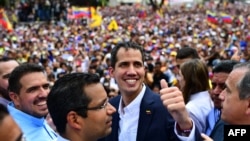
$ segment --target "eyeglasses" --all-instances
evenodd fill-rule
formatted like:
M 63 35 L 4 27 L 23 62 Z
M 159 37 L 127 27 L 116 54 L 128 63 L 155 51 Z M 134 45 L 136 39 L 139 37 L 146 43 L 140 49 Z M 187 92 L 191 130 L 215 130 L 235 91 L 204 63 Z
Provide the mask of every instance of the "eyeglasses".
M 96 110 L 105 109 L 109 101 L 109 98 L 107 97 L 104 103 L 102 104 L 104 105 L 94 107 L 86 108 L 86 110 Z
M 85 107 L 81 106 L 73 109 L 71 110 L 75 110 L 78 111 L 83 109 L 88 110 L 98 110 L 105 109 L 109 101 L 109 98 L 107 97 L 104 103 L 100 106 L 92 107 L 88 107 L 90 108 L 83 106 Z

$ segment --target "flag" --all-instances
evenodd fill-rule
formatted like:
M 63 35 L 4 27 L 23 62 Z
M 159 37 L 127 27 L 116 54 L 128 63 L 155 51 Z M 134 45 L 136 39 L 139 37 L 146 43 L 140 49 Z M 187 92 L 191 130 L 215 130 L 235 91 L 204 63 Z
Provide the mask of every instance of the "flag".
M 91 27 L 89 28 L 93 28 L 101 26 L 102 22 L 102 17 L 100 13 L 99 12 L 98 8 L 96 9 L 93 7 L 89 8 L 91 9 L 91 21 L 92 21 L 89 26 Z
M 72 16 L 74 17 L 71 17 L 75 19 L 84 18 L 90 18 L 91 16 L 91 12 L 89 8 L 87 7 L 77 7 L 73 6 L 72 9 Z
M 216 17 L 216 13 L 212 12 L 208 10 L 206 12 L 207 17 L 207 21 L 211 23 L 216 24 L 218 23 L 218 21 Z
M 5 29 L 11 32 L 13 29 L 12 25 L 9 20 L 4 9 L 1 9 L 0 12 L 0 25 Z
M 109 25 L 108 26 L 108 30 L 111 30 L 109 31 L 114 30 L 118 30 L 118 25 L 115 19 L 112 19 Z
M 239 23 L 244 24 L 245 24 L 245 20 L 243 16 L 244 15 L 240 15 L 238 19 Z
M 233 21 L 233 17 L 225 13 L 221 12 L 220 14 L 220 18 L 221 17 L 223 22 L 226 23 L 227 23 L 231 24 Z
M 161 19 L 163 18 L 163 11 L 160 9 L 159 8 L 156 12 L 156 18 Z
M 140 8 L 139 12 L 138 13 L 138 17 L 141 18 L 146 18 L 147 16 L 147 14 L 145 8 Z

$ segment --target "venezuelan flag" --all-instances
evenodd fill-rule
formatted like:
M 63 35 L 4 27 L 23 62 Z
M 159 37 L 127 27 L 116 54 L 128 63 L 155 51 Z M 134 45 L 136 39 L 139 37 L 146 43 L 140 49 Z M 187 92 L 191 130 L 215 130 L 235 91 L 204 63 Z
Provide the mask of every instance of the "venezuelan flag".
M 7 15 L 6 14 L 5 10 L 3 9 L 1 9 L 0 12 L 1 16 L 0 17 L 1 17 L 0 22 L 0 24 L 2 27 L 10 32 L 14 30 L 13 29 L 12 25 L 9 20 Z
M 89 18 L 91 17 L 91 13 L 88 7 L 77 7 L 73 6 L 72 9 L 72 14 L 75 19 L 84 18 L 84 17 Z
M 216 24 L 218 23 L 218 21 L 216 17 L 216 13 L 210 12 L 212 11 L 207 10 L 206 13 L 207 17 L 207 21 L 211 23 Z
M 229 23 L 230 25 L 233 21 L 233 17 L 225 13 L 220 13 L 220 17 L 221 15 L 222 21 L 225 23 Z

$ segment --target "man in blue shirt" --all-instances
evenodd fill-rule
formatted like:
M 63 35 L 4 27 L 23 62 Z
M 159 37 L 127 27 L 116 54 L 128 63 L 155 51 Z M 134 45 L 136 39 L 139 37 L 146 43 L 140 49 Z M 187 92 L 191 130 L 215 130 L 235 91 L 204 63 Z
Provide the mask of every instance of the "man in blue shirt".
M 17 123 L 21 129 L 27 141 L 51 141 L 56 139 L 57 135 L 53 129 L 48 125 L 45 119 L 48 113 L 48 110 L 46 102 L 49 91 L 49 83 L 46 74 L 44 70 L 41 66 L 34 64 L 30 64 L 26 63 L 28 64 L 23 64 L 15 68 L 12 72 L 9 78 L 9 93 L 10 97 L 13 102 L 9 103 L 7 107 L 11 115 Z

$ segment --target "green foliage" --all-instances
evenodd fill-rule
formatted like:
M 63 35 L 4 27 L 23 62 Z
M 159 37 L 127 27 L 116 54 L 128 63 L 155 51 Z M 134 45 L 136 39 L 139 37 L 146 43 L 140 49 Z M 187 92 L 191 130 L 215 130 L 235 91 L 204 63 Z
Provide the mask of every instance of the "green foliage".
M 0 0 L 0 7 L 5 7 L 6 5 L 6 0 Z
M 99 6 L 106 6 L 108 4 L 109 0 L 69 0 L 70 4 L 74 6 L 96 6 L 94 7 Z

